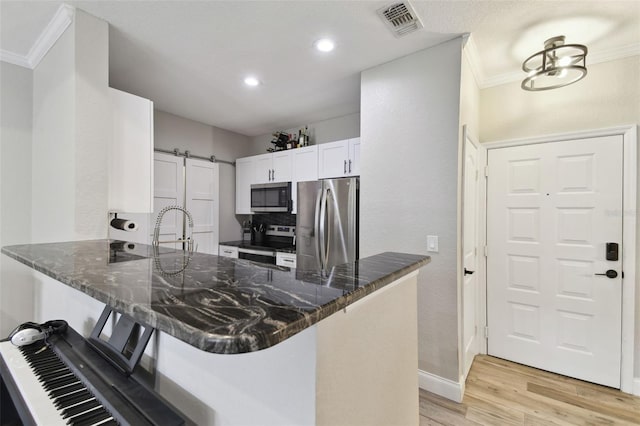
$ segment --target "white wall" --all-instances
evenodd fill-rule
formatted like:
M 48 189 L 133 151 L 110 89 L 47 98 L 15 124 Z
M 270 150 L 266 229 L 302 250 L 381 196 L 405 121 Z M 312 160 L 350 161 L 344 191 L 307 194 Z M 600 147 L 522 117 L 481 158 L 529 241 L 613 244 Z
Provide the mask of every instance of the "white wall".
M 108 24 L 77 9 L 73 22 L 33 72 L 33 83 L 32 236 L 34 242 L 66 241 L 82 239 L 103 238 L 107 237 L 107 148 L 111 135 L 111 124 L 108 90 Z
M 0 61 L 0 138 L 0 246 L 31 243 L 31 155 L 32 133 L 32 92 L 33 74 L 31 70 Z M 16 266 L 8 257 L 0 255 L 0 336 L 5 336 L 18 324 L 33 319 L 33 288 L 30 272 Z
M 34 242 L 66 241 L 74 238 L 75 182 L 75 165 L 74 138 L 75 110 L 74 87 L 75 83 L 74 62 L 74 28 L 71 24 L 33 72 L 33 140 L 32 163 L 32 236 Z
M 432 255 L 432 262 L 421 270 L 418 283 L 419 369 L 453 381 L 458 381 L 457 277 L 456 264 L 457 226 L 458 149 L 462 39 L 459 38 L 362 72 L 361 99 L 361 224 L 360 230 L 361 258 L 384 251 L 395 251 Z M 439 253 L 426 253 L 426 235 L 439 235 Z
M 481 115 L 480 140 L 486 142 L 565 132 L 611 127 L 626 124 L 640 124 L 640 55 L 627 58 L 588 66 L 588 74 L 584 79 L 572 85 L 554 90 L 539 92 L 526 92 L 520 88 L 520 81 L 481 90 Z M 640 275 L 636 279 L 635 368 L 635 377 L 640 379 Z M 638 231 L 636 254 L 640 257 L 640 227 Z
M 307 126 L 309 131 L 311 144 L 318 144 L 358 137 L 360 136 L 360 113 L 355 113 L 305 125 L 301 125 L 290 129 L 284 129 L 285 132 L 297 135 L 299 130 L 303 127 Z M 251 155 L 262 154 L 267 152 L 267 148 L 272 148 L 275 146 L 270 143 L 273 138 L 272 134 L 266 134 L 251 138 Z
M 204 156 L 214 155 L 221 160 L 233 161 L 237 158 L 250 155 L 250 148 L 249 137 L 177 116 L 161 111 L 156 110 L 154 118 L 154 147 L 172 150 L 177 147 L 182 151 L 189 150 L 192 154 Z M 219 224 L 220 242 L 241 239 L 241 225 L 235 218 L 235 167 L 221 162 L 219 166 L 220 174 L 220 219 Z

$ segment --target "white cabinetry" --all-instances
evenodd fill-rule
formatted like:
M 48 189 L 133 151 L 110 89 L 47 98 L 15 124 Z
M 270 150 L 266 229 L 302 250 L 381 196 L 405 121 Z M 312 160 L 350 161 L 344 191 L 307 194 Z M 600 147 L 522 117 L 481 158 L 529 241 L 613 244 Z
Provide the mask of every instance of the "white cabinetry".
M 314 181 L 318 179 L 318 145 L 314 145 L 293 150 L 292 149 L 293 158 L 292 165 L 293 163 L 292 184 L 292 214 L 297 214 L 297 183 L 305 181 Z
M 250 203 L 250 192 L 251 184 L 282 182 L 292 182 L 292 213 L 297 214 L 297 182 L 312 181 L 325 178 L 359 176 L 360 170 L 360 138 L 354 138 L 345 140 L 334 142 L 242 158 L 236 159 L 236 214 L 252 214 Z
M 236 159 L 236 214 L 252 214 L 250 202 L 250 192 L 251 184 L 255 182 L 256 168 L 255 170 L 256 161 L 256 157 L 246 157 Z
M 292 180 L 293 160 L 292 150 L 239 158 L 236 161 L 236 214 L 252 214 L 251 208 L 250 191 L 252 184 L 279 182 L 288 182 Z
M 279 266 L 283 266 L 292 268 L 296 268 L 296 255 L 295 253 L 291 253 L 277 252 L 276 255 L 276 265 Z
M 238 259 L 238 247 L 232 246 L 220 245 L 219 248 L 219 256 L 226 257 L 234 258 Z
M 255 160 L 255 183 L 287 182 L 291 181 L 292 173 L 292 156 L 291 151 L 281 151 L 278 152 L 254 156 Z
M 109 184 L 108 207 L 109 211 L 133 213 L 153 213 L 153 103 L 146 99 L 124 92 L 110 88 L 110 97 L 112 106 L 113 136 L 108 152 L 108 167 Z
M 320 179 L 329 178 L 355 176 L 359 176 L 360 144 L 360 138 L 344 140 L 318 145 L 318 173 Z

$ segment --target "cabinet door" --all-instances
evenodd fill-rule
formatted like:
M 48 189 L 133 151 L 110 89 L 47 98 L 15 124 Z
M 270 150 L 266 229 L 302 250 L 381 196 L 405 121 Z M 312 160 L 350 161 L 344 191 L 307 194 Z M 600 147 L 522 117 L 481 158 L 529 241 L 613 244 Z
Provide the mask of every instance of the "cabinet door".
M 350 176 L 360 176 L 360 138 L 349 139 L 349 155 L 348 172 Z
M 219 248 L 219 256 L 226 257 L 234 258 L 238 259 L 238 248 L 233 246 L 220 245 Z
M 292 192 L 292 214 L 297 214 L 297 183 L 304 181 L 314 181 L 318 179 L 318 146 L 316 145 L 307 147 L 299 148 L 292 151 L 293 157 Z
M 113 129 L 113 138 L 109 146 L 108 154 L 108 210 L 116 212 L 141 213 L 153 213 L 153 103 L 146 99 L 124 92 L 110 88 L 109 92 L 112 107 Z
M 255 183 L 255 157 L 247 157 L 245 158 L 238 158 L 236 161 L 236 214 L 252 214 L 250 203 L 250 188 L 252 183 Z
M 272 154 L 272 182 L 288 182 L 292 180 L 292 151 L 286 151 L 276 152 Z
M 318 159 L 319 157 L 318 173 L 320 179 L 326 178 L 341 177 L 347 175 L 347 171 L 349 152 L 349 147 L 348 140 L 341 141 L 333 142 L 318 145 Z
M 193 239 L 196 245 L 195 250 L 202 253 L 218 254 L 219 191 L 219 165 L 208 161 L 186 158 L 186 203 L 185 207 L 191 214 L 194 222 Z
M 273 162 L 272 154 L 267 154 L 253 156 L 255 163 L 254 162 L 255 171 L 255 175 L 253 183 L 268 183 L 272 182 L 272 178 Z

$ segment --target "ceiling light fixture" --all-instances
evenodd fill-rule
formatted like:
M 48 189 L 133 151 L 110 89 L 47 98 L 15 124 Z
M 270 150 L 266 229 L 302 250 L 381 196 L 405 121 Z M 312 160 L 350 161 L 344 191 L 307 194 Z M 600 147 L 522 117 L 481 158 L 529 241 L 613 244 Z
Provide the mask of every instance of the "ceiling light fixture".
M 586 76 L 587 70 L 585 61 L 588 50 L 586 46 L 578 44 L 565 44 L 565 36 L 556 36 L 545 41 L 544 50 L 538 52 L 526 59 L 521 68 L 527 73 L 527 77 L 522 81 L 521 88 L 528 91 L 537 91 L 548 90 L 565 86 L 577 82 Z
M 244 83 L 248 86 L 254 87 L 259 85 L 260 83 L 260 81 L 256 78 L 251 76 L 244 78 Z
M 318 40 L 314 43 L 315 48 L 319 51 L 324 52 L 329 52 L 335 49 L 335 44 L 332 40 L 325 38 Z

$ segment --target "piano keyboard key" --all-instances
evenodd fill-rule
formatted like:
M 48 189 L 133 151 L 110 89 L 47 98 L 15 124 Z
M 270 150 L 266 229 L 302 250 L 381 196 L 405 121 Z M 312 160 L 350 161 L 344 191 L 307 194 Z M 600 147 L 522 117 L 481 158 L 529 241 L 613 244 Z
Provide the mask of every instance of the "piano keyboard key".
M 95 397 L 57 356 L 50 348 L 40 344 L 35 344 L 16 348 L 12 346 L 10 342 L 1 342 L 0 346 L 2 355 L 10 369 L 20 373 L 19 386 L 27 390 L 33 396 L 25 401 L 37 424 L 57 425 L 72 424 L 90 425 L 103 424 L 114 419 Z

